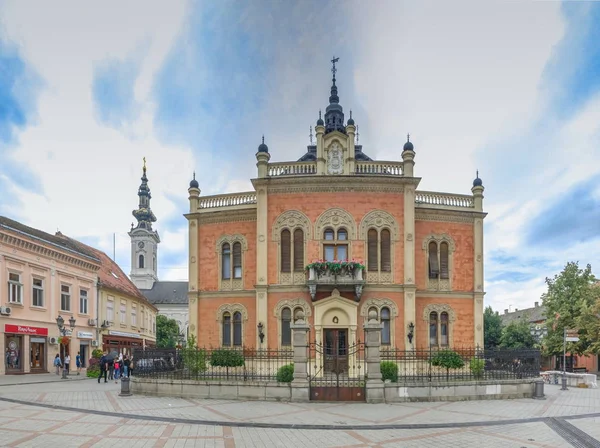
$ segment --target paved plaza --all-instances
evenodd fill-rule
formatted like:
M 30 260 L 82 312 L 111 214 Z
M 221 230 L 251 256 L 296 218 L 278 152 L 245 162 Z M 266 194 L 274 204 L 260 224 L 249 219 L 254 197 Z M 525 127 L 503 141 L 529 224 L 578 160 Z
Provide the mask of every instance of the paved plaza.
M 337 403 L 290 403 L 219 400 L 205 400 L 141 396 L 119 397 L 120 385 L 113 382 L 99 384 L 95 381 L 77 377 L 62 381 L 51 375 L 4 377 L 0 380 L 0 447 L 129 447 L 351 447 L 507 447 L 600 447 L 600 389 L 571 389 L 561 392 L 559 386 L 545 385 L 546 400 L 529 399 L 391 404 Z

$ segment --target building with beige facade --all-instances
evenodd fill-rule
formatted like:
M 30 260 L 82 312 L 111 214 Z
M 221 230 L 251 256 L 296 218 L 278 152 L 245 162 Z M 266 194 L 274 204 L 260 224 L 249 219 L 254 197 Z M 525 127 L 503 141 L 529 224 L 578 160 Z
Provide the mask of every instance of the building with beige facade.
M 52 370 L 52 362 L 57 352 L 63 358 L 68 352 L 75 367 L 75 357 L 78 351 L 86 358 L 97 343 L 96 323 L 97 291 L 97 275 L 102 263 L 95 253 L 77 242 L 65 237 L 59 232 L 54 235 L 29 227 L 6 217 L 0 217 L 0 308 L 0 344 L 4 353 L 4 360 L 0 365 L 0 374 L 20 374 L 48 372 Z M 63 318 L 66 330 L 66 337 L 62 338 L 57 325 L 58 316 Z
M 200 183 L 194 178 L 190 183 L 189 196 L 189 330 L 197 337 L 199 346 L 228 347 L 283 348 L 291 346 L 291 326 L 296 315 L 301 311 L 310 325 L 310 341 L 323 346 L 324 353 L 340 357 L 362 337 L 362 327 L 370 311 L 375 311 L 382 328 L 381 343 L 384 348 L 411 349 L 483 346 L 484 255 L 483 250 L 483 184 L 477 175 L 469 195 L 418 190 L 421 179 L 415 172 L 416 152 L 412 142 L 399 137 L 398 161 L 374 161 L 357 142 L 357 127 L 351 113 L 346 122 L 339 100 L 334 68 L 333 84 L 324 118 L 320 112 L 315 128 L 316 138 L 296 162 L 270 162 L 278 151 L 269 149 L 263 140 L 256 153 L 257 175 L 252 181 L 253 191 L 202 197 Z

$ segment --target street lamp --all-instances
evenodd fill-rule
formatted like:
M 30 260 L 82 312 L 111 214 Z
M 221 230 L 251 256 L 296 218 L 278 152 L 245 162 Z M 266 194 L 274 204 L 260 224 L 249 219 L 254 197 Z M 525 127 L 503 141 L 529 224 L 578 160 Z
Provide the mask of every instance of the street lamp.
M 64 318 L 60 315 L 56 318 L 57 326 L 62 337 L 66 337 L 67 335 L 67 331 L 68 331 L 64 324 L 65 323 Z M 69 325 L 71 329 L 71 330 L 75 328 L 76 324 L 76 320 L 75 320 L 72 315 L 69 320 Z M 67 379 L 67 374 L 65 366 L 63 366 L 63 372 L 61 380 L 62 379 Z M 64 344 L 63 346 L 63 352 L 64 350 Z
M 262 322 L 259 322 L 258 327 L 257 325 L 258 331 L 258 335 L 260 339 L 260 343 L 262 344 L 264 340 L 265 335 L 263 329 L 264 331 L 264 326 Z
M 408 326 L 408 331 L 409 329 L 407 336 L 410 344 L 411 343 L 412 345 L 412 341 L 414 336 L 414 329 L 415 327 L 413 322 L 409 322 L 411 323 Z

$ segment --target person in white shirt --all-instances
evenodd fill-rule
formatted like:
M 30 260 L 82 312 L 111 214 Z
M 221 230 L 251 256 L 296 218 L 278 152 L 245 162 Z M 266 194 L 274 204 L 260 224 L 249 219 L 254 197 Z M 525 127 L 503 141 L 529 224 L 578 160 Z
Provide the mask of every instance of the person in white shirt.
M 70 359 L 70 355 L 67 353 L 65 357 L 64 364 L 67 376 L 69 373 Z

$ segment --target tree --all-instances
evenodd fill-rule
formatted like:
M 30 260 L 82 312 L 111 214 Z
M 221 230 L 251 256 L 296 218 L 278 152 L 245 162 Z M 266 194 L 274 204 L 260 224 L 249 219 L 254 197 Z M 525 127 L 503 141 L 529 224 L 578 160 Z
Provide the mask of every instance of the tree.
M 436 366 L 446 368 L 446 379 L 449 380 L 449 369 L 458 369 L 463 368 L 465 364 L 463 360 L 459 354 L 454 351 L 450 350 L 441 350 L 434 355 L 430 362 L 432 366 Z
M 577 326 L 579 330 L 579 337 L 589 344 L 588 345 L 583 354 L 600 354 L 600 284 L 598 284 L 593 291 L 597 297 L 594 304 L 588 306 L 587 304 L 582 307 L 582 313 L 577 320 Z
M 179 334 L 179 327 L 176 320 L 167 318 L 166 316 L 161 315 L 157 315 L 156 322 L 156 332 L 157 330 L 156 346 L 159 348 L 175 348 L 176 346 Z
M 580 342 L 567 342 L 567 351 L 576 354 L 583 354 L 590 353 L 598 339 L 598 333 L 593 334 L 594 324 L 593 314 L 600 296 L 600 289 L 596 284 L 597 280 L 592 273 L 589 263 L 584 270 L 579 267 L 578 262 L 569 262 L 560 274 L 556 275 L 551 279 L 546 277 L 547 292 L 542 295 L 542 299 L 546 312 L 548 334 L 544 341 L 544 350 L 546 354 L 551 355 L 562 354 L 564 329 L 579 329 Z
M 515 349 L 528 348 L 534 348 L 536 341 L 531 332 L 531 328 L 529 322 L 525 319 L 520 319 L 511 322 L 503 328 L 499 346 L 502 348 L 511 348 Z
M 502 332 L 502 321 L 500 315 L 492 310 L 491 306 L 489 306 L 485 309 L 484 316 L 484 348 L 492 348 L 497 347 L 500 343 Z

